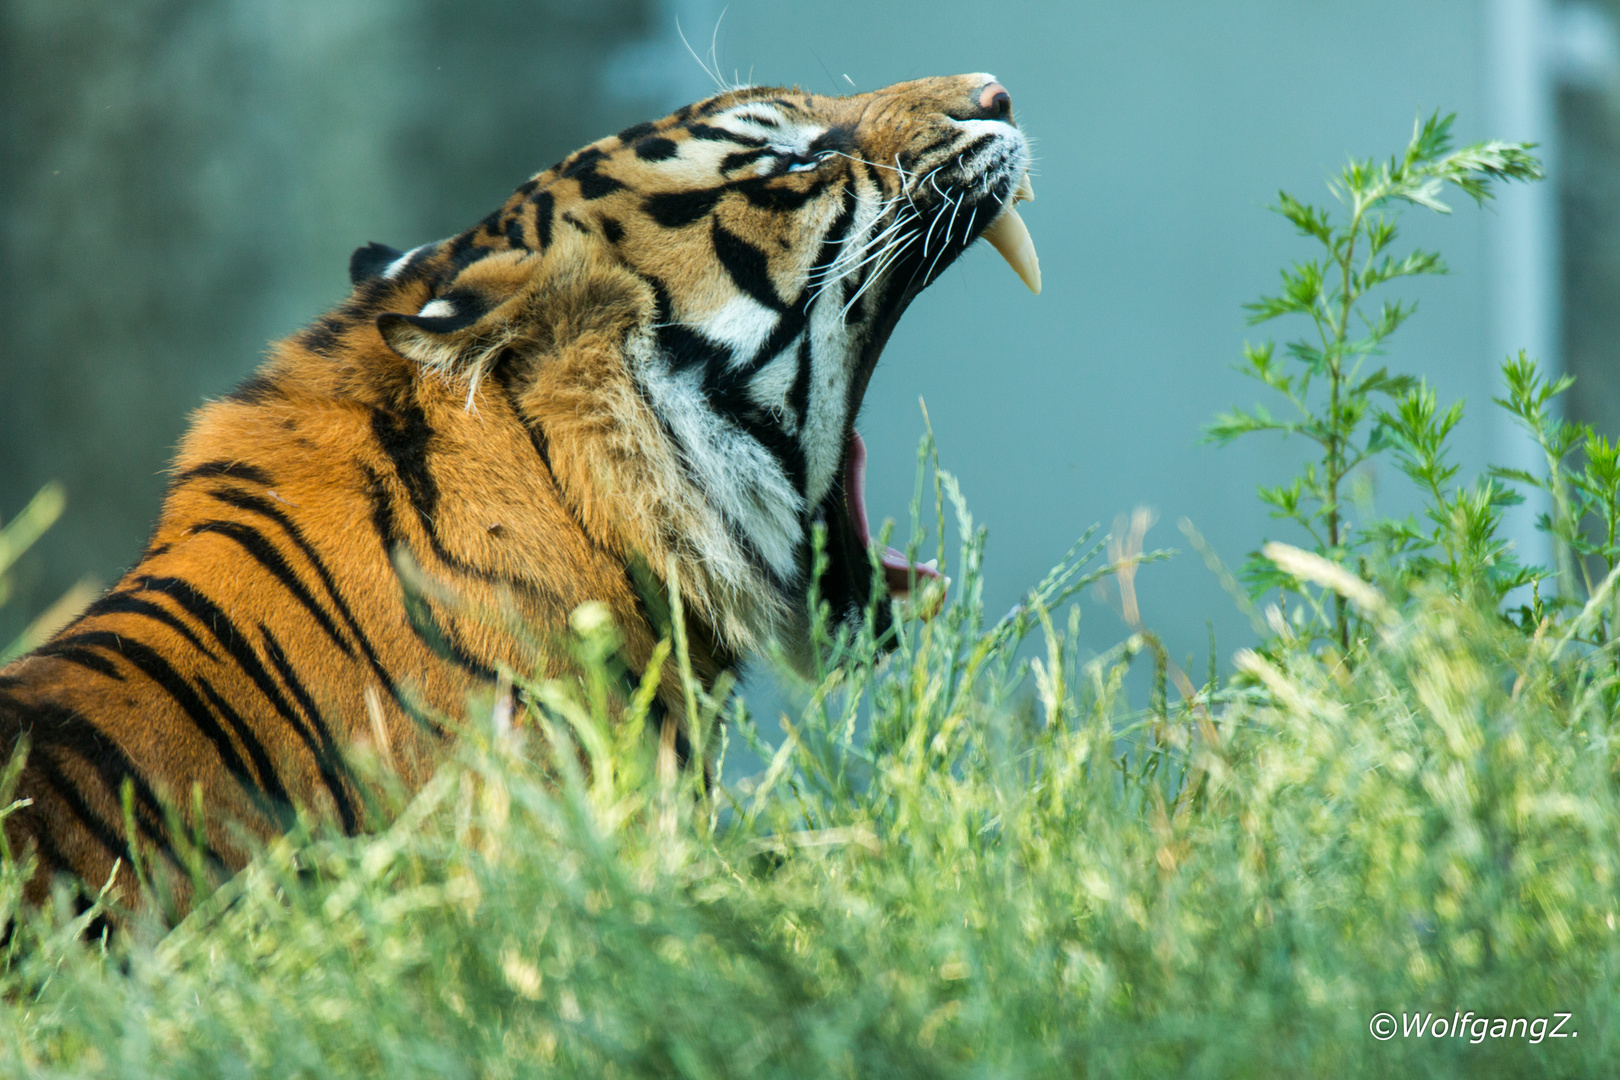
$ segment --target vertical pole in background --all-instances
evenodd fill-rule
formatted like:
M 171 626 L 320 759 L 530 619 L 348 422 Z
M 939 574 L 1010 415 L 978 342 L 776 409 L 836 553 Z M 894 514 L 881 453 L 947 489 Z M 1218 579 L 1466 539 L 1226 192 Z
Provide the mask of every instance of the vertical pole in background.
M 1606 88 L 1620 83 L 1620 39 L 1611 13 L 1593 2 L 1555 3 L 1550 0 L 1485 0 L 1485 94 L 1490 134 L 1499 138 L 1536 143 L 1550 179 L 1539 184 L 1515 186 L 1501 191 L 1489 220 L 1491 326 L 1488 337 L 1492 366 L 1522 349 L 1539 361 L 1549 378 L 1562 373 L 1562 276 L 1564 263 L 1558 210 L 1560 193 L 1558 87 Z M 1538 492 L 1507 516 L 1507 530 L 1523 562 L 1553 567 L 1552 538 L 1534 528 L 1536 517 L 1551 510 L 1549 497 Z M 1533 439 L 1500 410 L 1493 411 L 1492 461 L 1539 475 L 1546 469 L 1545 459 Z
M 1507 140 L 1536 143 L 1550 179 L 1537 184 L 1502 187 L 1488 216 L 1490 326 L 1486 338 L 1494 388 L 1503 390 L 1495 371 L 1504 358 L 1525 349 L 1551 378 L 1562 370 L 1559 346 L 1559 256 L 1557 218 L 1556 130 L 1553 71 L 1549 56 L 1554 14 L 1548 0 L 1485 0 L 1485 98 L 1489 135 Z M 1522 563 L 1553 567 L 1552 538 L 1535 528 L 1535 519 L 1551 510 L 1550 498 L 1542 492 L 1528 492 L 1525 504 L 1509 510 L 1504 524 Z M 1491 462 L 1540 475 L 1546 471 L 1545 458 L 1532 438 L 1502 410 L 1492 408 Z

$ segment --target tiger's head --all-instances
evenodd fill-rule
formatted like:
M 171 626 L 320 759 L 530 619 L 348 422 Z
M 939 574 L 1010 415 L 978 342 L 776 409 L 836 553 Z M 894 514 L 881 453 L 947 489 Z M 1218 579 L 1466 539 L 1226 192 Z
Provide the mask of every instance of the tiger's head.
M 1029 147 L 1013 120 L 1008 91 L 987 74 L 916 80 L 846 98 L 775 88 L 735 89 L 594 143 L 528 181 L 497 211 L 463 234 L 402 253 L 375 244 L 357 251 L 350 269 L 357 288 L 346 306 L 305 332 L 301 344 L 334 359 L 368 355 L 367 334 L 406 366 L 392 368 L 375 357 L 364 377 L 377 395 L 400 394 L 421 379 L 458 386 L 470 418 L 488 414 L 499 393 L 527 426 L 593 541 L 678 577 L 684 597 L 730 651 L 753 651 L 775 640 L 803 660 L 813 527 L 826 527 L 829 565 L 820 587 L 837 620 L 859 620 L 882 585 L 901 592 L 914 574 L 932 575 L 895 552 L 874 552 L 863 498 L 864 448 L 854 424 L 880 352 L 909 303 L 982 234 L 1038 293 L 1035 252 L 1012 204 L 1028 195 Z M 888 604 L 877 604 L 879 629 L 887 627 Z

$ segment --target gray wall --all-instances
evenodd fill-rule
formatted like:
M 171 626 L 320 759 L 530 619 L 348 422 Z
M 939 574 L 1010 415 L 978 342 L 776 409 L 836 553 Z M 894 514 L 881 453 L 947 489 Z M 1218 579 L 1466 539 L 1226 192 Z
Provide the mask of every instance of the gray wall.
M 1404 141 L 1417 114 L 1453 108 L 1463 139 L 1521 134 L 1488 129 L 1482 101 L 1483 5 L 1477 0 L 1224 0 L 1143 0 L 1128 4 L 732 0 L 714 40 L 724 73 L 834 93 L 936 72 L 991 71 L 1009 86 L 1020 121 L 1037 143 L 1036 201 L 1024 214 L 1041 253 L 1046 293 L 1033 298 L 988 249 L 970 254 L 911 309 L 871 387 L 860 426 L 871 450 L 869 501 L 876 516 L 905 510 L 925 396 L 944 459 L 991 533 L 989 603 L 1006 608 L 1088 526 L 1145 503 L 1161 516 L 1149 542 L 1185 547 L 1173 522 L 1186 515 L 1234 565 L 1264 536 L 1300 539 L 1265 519 L 1252 488 L 1287 477 L 1304 448 L 1270 439 L 1219 450 L 1197 444 L 1199 428 L 1216 410 L 1260 396 L 1230 369 L 1245 338 L 1292 328 L 1246 330 L 1240 304 L 1275 286 L 1277 266 L 1310 252 L 1265 206 L 1280 187 L 1314 200 L 1346 154 L 1389 154 Z M 291 330 L 343 295 L 346 253 L 371 238 L 407 246 L 474 222 L 522 178 L 580 144 L 708 89 L 672 32 L 676 19 L 704 53 L 720 11 L 705 0 L 459 4 L 436 0 L 380 5 L 344 0 L 282 4 L 142 0 L 111 6 L 79 0 L 11 0 L 3 14 L 5 305 L 0 306 L 0 517 L 51 476 L 68 480 L 72 510 L 24 583 L 36 608 L 86 570 L 108 580 L 133 557 L 159 504 L 162 464 L 189 407 L 249 372 L 268 338 Z M 1464 203 L 1450 219 L 1410 215 L 1408 238 L 1442 249 L 1454 273 L 1411 289 L 1422 310 L 1396 339 L 1389 361 L 1470 402 L 1458 449 L 1470 468 L 1491 456 L 1487 217 Z M 1203 652 L 1211 618 L 1225 654 L 1246 640 L 1247 626 L 1196 557 L 1186 555 L 1141 577 L 1144 612 L 1178 657 Z M 1108 606 L 1088 601 L 1085 633 L 1100 648 L 1123 633 Z M 1401 487 L 1380 475 L 1382 504 L 1404 506 Z M 1587 367 L 1601 372 L 1614 358 L 1597 346 Z

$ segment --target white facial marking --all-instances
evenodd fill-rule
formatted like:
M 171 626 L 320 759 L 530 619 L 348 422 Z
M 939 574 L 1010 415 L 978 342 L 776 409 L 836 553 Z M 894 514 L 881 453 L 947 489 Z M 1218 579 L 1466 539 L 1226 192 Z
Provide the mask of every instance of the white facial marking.
M 688 323 L 713 342 L 727 346 L 733 351 L 733 367 L 751 361 L 775 329 L 778 321 L 778 315 L 748 296 L 736 296 L 711 315 Z
M 802 335 L 760 369 L 749 383 L 749 395 L 756 404 L 772 413 L 788 434 L 797 434 L 797 421 L 789 407 L 788 399 L 797 375 L 798 367 L 797 361 Z
M 414 256 L 424 248 L 428 246 L 424 244 L 410 250 L 390 262 L 381 275 L 385 279 L 393 279 L 404 270 Z
M 451 316 L 456 314 L 456 309 L 452 303 L 444 299 L 433 299 L 426 304 L 417 312 L 418 317 L 429 318 L 439 318 Z
M 711 125 L 745 138 L 763 140 L 771 152 L 784 156 L 806 155 L 811 144 L 828 130 L 824 125 L 798 123 L 788 120 L 777 107 L 760 103 L 748 103 L 724 112 L 711 121 Z
M 811 343 L 811 367 L 806 415 L 799 437 L 806 464 L 806 494 L 811 505 L 819 504 L 830 488 L 843 455 L 845 422 L 848 409 L 848 386 L 855 349 L 854 335 L 841 316 L 837 295 L 830 295 L 812 307 L 809 332 Z
M 709 406 L 699 370 L 671 373 L 657 363 L 644 368 L 641 376 L 654 408 L 669 426 L 704 491 L 705 499 L 743 532 L 779 578 L 790 581 L 797 577 L 803 503 L 770 453 L 759 442 L 715 413 Z

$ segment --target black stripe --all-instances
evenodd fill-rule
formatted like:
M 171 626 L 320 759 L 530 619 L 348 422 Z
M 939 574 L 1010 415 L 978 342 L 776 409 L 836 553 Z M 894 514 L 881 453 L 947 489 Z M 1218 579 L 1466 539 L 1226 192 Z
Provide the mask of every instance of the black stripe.
M 412 506 L 431 532 L 438 499 L 437 486 L 427 459 L 435 434 L 422 409 L 414 404 L 396 412 L 382 409 L 373 409 L 371 430 L 381 448 L 392 464 L 395 472 L 405 487 Z
M 669 367 L 676 372 L 698 367 L 706 371 L 730 366 L 732 353 L 729 347 L 715 343 L 675 319 L 670 292 L 660 279 L 647 275 L 642 277 L 654 291 L 656 308 L 654 318 L 659 349 Z M 653 414 L 658 415 L 657 409 L 652 409 Z
M 461 657 L 439 628 L 437 621 L 426 608 L 424 600 L 398 580 L 397 571 L 395 576 L 401 590 L 400 597 L 410 629 L 433 653 L 470 671 L 484 672 L 490 670 L 465 657 Z M 372 505 L 372 522 L 385 555 L 391 560 L 396 547 L 410 550 L 395 522 L 391 498 L 383 477 L 362 465 L 362 469 L 367 478 L 366 493 Z M 442 725 L 401 702 L 408 714 L 427 721 L 429 727 L 439 738 L 448 737 L 451 733 Z M 492 671 L 488 677 L 495 678 Z
M 368 664 L 390 697 L 404 708 L 405 704 L 394 680 L 382 663 L 369 637 L 361 628 L 358 621 L 322 558 L 288 515 L 267 499 L 226 488 L 219 488 L 209 492 L 215 499 L 242 510 L 258 514 L 276 522 L 309 561 L 327 592 L 340 617 L 354 638 Z
M 541 190 L 533 195 L 530 200 L 534 207 L 534 222 L 536 234 L 536 248 L 542 252 L 550 245 L 552 237 L 552 223 L 555 207 L 554 197 L 549 191 Z
M 292 823 L 285 812 L 292 806 L 292 800 L 262 743 L 244 719 L 214 688 L 206 678 L 199 676 L 196 683 L 203 695 L 242 743 L 258 775 L 258 786 L 272 801 L 271 806 L 264 808 L 281 821 L 284 828 L 290 828 Z
M 350 320 L 340 314 L 328 314 L 321 317 L 297 336 L 298 342 L 319 356 L 331 358 L 337 350 L 342 336 L 352 324 Z
M 991 145 L 998 137 L 993 133 L 987 133 L 980 136 L 956 152 L 955 156 L 959 165 L 961 160 Z
M 793 489 L 803 495 L 805 491 L 807 469 L 802 443 L 787 432 L 769 416 L 756 409 L 746 413 L 733 414 L 730 418 L 752 438 L 770 453 Z
M 763 365 L 782 353 L 790 342 L 775 340 L 785 332 L 796 334 L 804 327 L 803 309 L 796 309 L 784 317 L 777 331 L 761 350 L 755 363 L 741 369 L 710 368 L 705 374 L 705 395 L 714 411 L 745 431 L 771 454 L 795 491 L 804 494 L 807 465 L 801 440 L 789 434 L 777 420 L 755 400 L 750 392 L 752 377 Z M 804 355 L 801 347 L 799 357 L 802 367 Z
M 746 146 L 757 147 L 766 145 L 766 139 L 740 134 L 706 124 L 695 123 L 685 126 L 692 138 L 707 141 L 727 141 Z
M 694 222 L 710 213 L 727 189 L 722 187 L 652 194 L 642 201 L 642 209 L 660 225 L 667 228 L 679 228 Z
M 788 396 L 788 406 L 793 411 L 801 437 L 807 418 L 810 381 L 813 365 L 812 344 L 808 333 L 801 339 L 796 375 Z
M 780 298 L 770 277 L 768 257 L 763 250 L 724 228 L 717 217 L 712 222 L 712 237 L 717 256 L 733 282 L 738 288 L 757 302 L 773 311 L 784 312 L 787 306 Z
M 627 185 L 616 179 L 593 169 L 580 173 L 576 178 L 579 185 L 581 196 L 588 201 L 598 200 L 616 191 L 625 189 Z
M 280 390 L 274 378 L 261 372 L 247 378 L 226 396 L 226 400 L 246 404 L 259 404 L 273 397 L 280 395 Z
M 592 146 L 579 151 L 568 160 L 561 172 L 562 177 L 574 177 L 583 172 L 594 169 L 598 164 L 606 158 L 606 154 L 599 148 Z
M 728 346 L 715 343 L 684 324 L 676 323 L 662 323 L 655 332 L 661 350 L 671 370 L 677 372 L 697 367 L 706 371 L 723 370 L 729 366 L 733 354 Z
M 213 743 L 224 766 L 246 788 L 254 788 L 256 782 L 232 742 L 190 683 L 156 651 L 143 643 L 126 637 L 121 642 L 121 653 L 153 683 L 166 692 L 199 731 Z
M 215 519 L 191 527 L 192 534 L 214 533 L 225 536 L 237 543 L 280 583 L 306 610 L 337 647 L 347 656 L 354 657 L 353 648 L 342 636 L 323 606 L 318 603 L 281 554 L 259 530 L 241 523 Z
M 853 225 L 857 202 L 852 181 L 846 181 L 842 192 L 840 213 L 823 239 L 816 260 L 812 265 L 818 268 L 831 268 L 841 252 L 842 247 L 846 242 Z
M 321 762 L 325 752 L 314 730 L 305 724 L 261 662 L 248 641 L 225 613 L 190 583 L 178 578 L 143 578 L 139 583 L 144 590 L 163 593 L 176 601 L 210 631 L 223 648 L 254 684 L 279 717 L 293 729 L 317 763 Z M 341 804 L 348 798 L 340 788 L 332 791 L 333 799 Z
M 408 498 L 422 524 L 433 554 L 448 568 L 486 582 L 504 584 L 523 592 L 545 595 L 560 606 L 565 606 L 561 598 L 538 582 L 478 567 L 450 552 L 439 537 L 434 521 L 439 494 L 428 460 L 436 435 L 420 408 L 414 405 L 396 412 L 380 409 L 373 409 L 373 433 L 406 490 Z M 385 540 L 385 551 L 391 553 L 399 538 L 396 534 L 392 543 Z M 377 499 L 374 495 L 374 523 Z
M 743 167 L 773 152 L 766 148 L 759 148 L 743 151 L 738 151 L 725 155 L 720 164 L 719 169 L 720 173 L 728 173 L 735 169 Z
M 932 141 L 920 148 L 912 152 L 909 156 L 911 160 L 919 160 L 928 156 L 939 150 L 949 146 L 960 137 L 960 133 L 953 132 L 944 135 Z
M 175 475 L 170 483 L 171 488 L 194 480 L 217 477 L 225 477 L 270 486 L 275 482 L 267 473 L 255 466 L 244 462 L 223 460 L 215 460 L 185 470 Z
M 655 124 L 651 122 L 640 122 L 622 130 L 616 135 L 621 143 L 628 144 L 642 137 L 651 133 L 655 130 Z
M 120 789 L 125 778 L 131 781 L 136 827 L 144 829 L 162 854 L 177 867 L 184 868 L 167 838 L 165 806 L 128 756 L 78 711 L 54 702 L 24 703 L 9 697 L 9 710 L 27 730 L 32 744 L 26 769 L 43 775 L 53 791 L 84 824 L 87 831 L 115 857 L 129 858 L 130 853 L 120 832 L 87 805 L 76 786 L 47 751 L 70 753 L 92 768 L 111 795 L 115 806 L 121 801 Z
M 34 841 L 38 854 L 47 867 L 51 869 L 52 875 L 63 874 L 77 878 L 77 873 L 71 862 L 55 841 L 43 820 L 39 820 L 37 827 L 29 823 L 29 838 Z M 13 924 L 8 920 L 5 930 L 5 942 L 0 944 L 0 948 L 4 948 L 9 942 Z M 86 940 L 94 940 L 100 934 L 87 931 Z M 76 910 L 75 915 L 83 914 L 83 910 Z
M 34 656 L 53 658 L 81 667 L 117 681 L 124 681 L 124 677 L 110 660 L 93 651 L 92 647 L 117 647 L 102 640 L 103 636 L 116 642 L 116 635 L 102 630 L 55 640 L 35 651 Z
M 678 145 L 672 140 L 662 137 L 643 138 L 636 143 L 635 151 L 638 158 L 647 161 L 662 161 L 676 156 L 678 152 Z
M 76 784 L 48 754 L 45 747 L 36 745 L 27 766 L 41 776 L 55 798 L 67 808 L 89 834 L 111 857 L 124 860 L 127 865 L 137 865 L 121 824 L 117 827 L 99 814 L 79 792 Z M 144 830 L 176 866 L 180 864 L 168 842 L 166 832 L 154 832 L 151 821 L 142 821 L 141 808 L 137 808 L 136 817 L 137 830 Z M 118 801 L 122 776 L 115 781 L 98 762 L 90 760 L 103 783 L 113 794 L 115 805 Z M 49 819 L 53 831 L 60 831 L 54 819 Z M 45 827 L 47 820 L 40 814 L 41 825 Z M 135 778 L 132 770 L 128 775 Z
M 162 606 L 124 592 L 108 594 L 87 608 L 82 619 L 111 614 L 130 614 L 139 615 L 161 623 L 180 635 L 196 649 L 213 660 L 219 659 L 182 621 Z
M 372 508 L 372 525 L 382 546 L 385 557 L 392 561 L 395 548 L 403 542 L 394 519 L 391 500 L 386 483 L 381 475 L 362 464 L 361 469 L 366 481 L 365 491 Z
M 733 182 L 730 187 L 744 195 L 752 206 L 769 211 L 789 213 L 796 212 L 823 193 L 828 185 L 828 179 L 819 179 L 801 189 L 788 185 L 774 182 L 775 177 L 747 178 Z
M 343 768 L 341 757 L 326 725 L 307 690 L 297 677 L 273 633 L 262 622 L 258 627 L 265 645 L 266 654 L 294 699 L 302 709 L 312 730 L 317 731 L 322 747 L 316 754 L 316 762 L 324 783 L 333 796 L 345 833 L 353 836 L 358 830 L 358 819 L 340 773 L 348 771 Z
M 510 246 L 519 250 L 529 250 L 524 230 L 524 225 L 521 216 L 515 216 L 507 222 L 504 234 Z
M 420 593 L 406 586 L 403 592 L 403 601 L 409 627 L 418 639 L 437 657 L 485 681 L 494 681 L 498 675 L 495 670 L 474 658 L 436 616 L 426 598 Z

